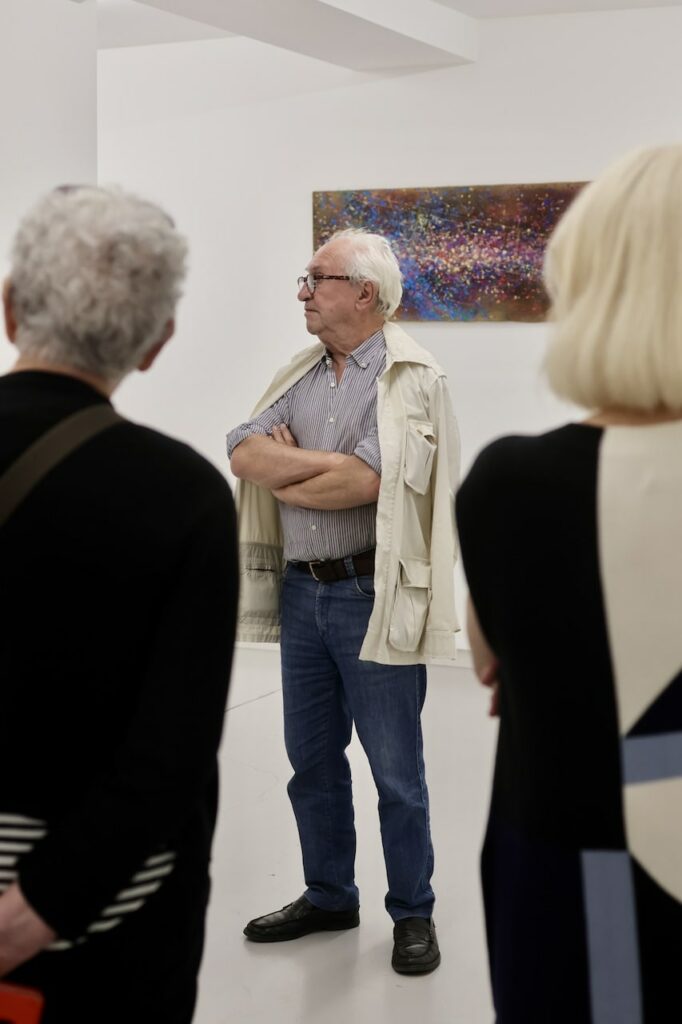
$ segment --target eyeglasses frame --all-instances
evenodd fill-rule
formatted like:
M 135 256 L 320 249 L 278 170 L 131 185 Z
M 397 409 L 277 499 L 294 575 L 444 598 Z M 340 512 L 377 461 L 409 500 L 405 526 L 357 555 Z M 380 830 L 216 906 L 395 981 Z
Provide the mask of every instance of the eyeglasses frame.
M 343 280 L 350 281 L 354 279 L 348 275 L 340 275 L 318 274 L 309 273 L 309 274 L 300 276 L 297 281 L 299 292 L 305 286 L 311 295 L 314 294 L 318 282 L 324 280 Z

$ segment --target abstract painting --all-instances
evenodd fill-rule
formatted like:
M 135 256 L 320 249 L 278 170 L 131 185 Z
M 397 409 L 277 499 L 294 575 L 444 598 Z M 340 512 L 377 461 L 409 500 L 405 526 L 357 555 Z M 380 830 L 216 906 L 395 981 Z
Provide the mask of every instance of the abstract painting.
M 313 192 L 314 248 L 324 243 L 335 231 L 350 227 L 362 228 L 388 237 L 404 274 L 404 295 L 396 318 L 402 320 L 511 321 L 543 321 L 549 303 L 540 277 L 546 241 L 561 216 L 584 183 L 567 183 Z

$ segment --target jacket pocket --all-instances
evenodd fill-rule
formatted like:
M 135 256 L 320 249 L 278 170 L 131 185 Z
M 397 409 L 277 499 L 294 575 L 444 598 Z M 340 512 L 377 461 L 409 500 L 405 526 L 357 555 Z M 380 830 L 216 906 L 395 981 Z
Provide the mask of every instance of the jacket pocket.
M 389 629 L 389 642 L 394 649 L 405 652 L 412 652 L 418 649 L 425 626 L 431 595 L 431 566 L 426 560 L 415 558 L 405 558 L 399 560 L 399 575 Z
M 425 494 L 429 486 L 433 460 L 436 449 L 436 443 L 432 424 L 426 421 L 408 420 L 406 439 L 404 476 L 405 482 L 410 488 L 420 494 Z
M 283 562 L 280 548 L 273 546 L 254 543 L 241 543 L 240 548 L 240 621 L 279 621 L 279 599 L 282 582 Z

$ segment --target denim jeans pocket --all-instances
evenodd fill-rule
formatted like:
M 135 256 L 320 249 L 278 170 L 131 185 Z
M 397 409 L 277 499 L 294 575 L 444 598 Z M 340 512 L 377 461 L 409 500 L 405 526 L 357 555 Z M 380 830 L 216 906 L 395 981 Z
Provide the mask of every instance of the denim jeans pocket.
M 367 599 L 374 600 L 375 595 L 374 582 L 373 576 L 355 576 L 354 578 L 355 588 L 358 594 Z

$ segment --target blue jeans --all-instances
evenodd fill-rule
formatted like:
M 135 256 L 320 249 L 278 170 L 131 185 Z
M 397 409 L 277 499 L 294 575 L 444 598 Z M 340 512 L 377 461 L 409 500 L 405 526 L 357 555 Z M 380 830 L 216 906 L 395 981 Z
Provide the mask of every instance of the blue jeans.
M 353 877 L 356 846 L 350 767 L 345 752 L 351 740 L 353 722 L 370 765 L 379 796 L 379 816 L 388 883 L 385 905 L 394 921 L 411 916 L 430 917 L 434 901 L 430 880 L 433 868 L 428 795 L 425 779 L 420 715 L 426 693 L 426 672 L 423 665 L 387 666 L 358 659 L 374 600 L 372 577 L 358 577 L 330 583 L 319 583 L 299 569 L 288 567 L 283 584 L 281 655 L 286 749 L 294 774 L 287 787 L 298 825 L 308 900 L 325 910 L 345 910 L 358 906 L 360 896 Z

